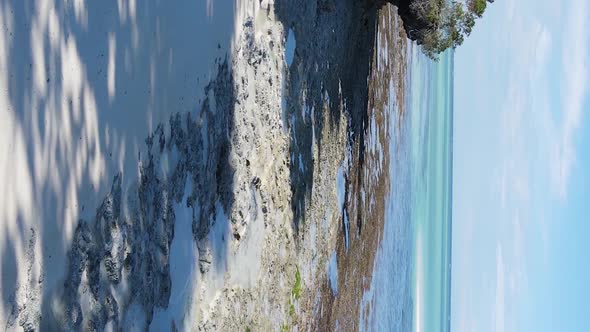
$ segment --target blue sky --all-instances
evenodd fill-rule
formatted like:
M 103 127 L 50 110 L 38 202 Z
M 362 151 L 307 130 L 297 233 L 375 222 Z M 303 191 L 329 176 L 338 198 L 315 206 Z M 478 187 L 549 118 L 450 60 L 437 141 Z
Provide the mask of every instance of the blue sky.
M 477 23 L 474 32 L 455 53 L 454 142 L 452 331 L 586 331 L 590 325 L 590 177 L 590 25 L 590 2 L 586 0 L 557 1 L 541 0 L 496 0 Z

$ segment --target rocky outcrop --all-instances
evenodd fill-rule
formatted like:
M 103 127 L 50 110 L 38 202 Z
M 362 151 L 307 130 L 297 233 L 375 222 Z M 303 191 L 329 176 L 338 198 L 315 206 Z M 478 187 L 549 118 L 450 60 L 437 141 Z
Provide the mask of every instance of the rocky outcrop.
M 290 228 L 289 213 L 287 140 L 281 123 L 282 39 L 282 29 L 268 30 L 257 38 L 253 18 L 245 18 L 234 53 L 218 62 L 217 75 L 205 89 L 205 99 L 195 112 L 172 115 L 167 123 L 160 124 L 145 141 L 147 155 L 141 157 L 137 180 L 127 173 L 114 176 L 111 189 L 99 207 L 94 220 L 79 220 L 68 255 L 69 262 L 63 285 L 51 301 L 58 304 L 42 320 L 38 310 L 30 317 L 32 330 L 67 330 L 78 331 L 127 330 L 130 325 L 148 327 L 158 312 L 164 311 L 170 306 L 172 285 L 171 270 L 171 252 L 176 223 L 187 220 L 178 220 L 173 207 L 183 203 L 192 211 L 192 234 L 198 253 L 199 284 L 194 286 L 194 294 L 185 294 L 189 301 L 185 309 L 200 330 L 234 329 L 246 320 L 268 329 L 282 321 L 288 310 L 278 310 L 280 316 L 257 313 L 238 317 L 229 308 L 247 307 L 253 300 L 274 303 L 273 308 L 282 308 L 289 287 L 276 290 L 276 276 L 285 273 L 284 263 L 293 256 L 279 258 L 279 247 L 286 241 L 284 227 Z M 268 257 L 264 261 L 267 281 L 259 289 L 235 290 L 236 281 L 227 280 L 222 273 L 231 272 L 228 267 L 236 253 L 247 239 L 251 223 L 257 223 L 256 238 L 263 240 L 253 244 Z M 246 266 L 246 272 L 254 276 L 250 286 L 256 286 L 258 266 Z M 265 227 L 272 227 L 271 241 L 274 247 L 266 250 Z M 172 326 L 182 326 L 183 322 L 171 321 Z M 191 188 L 187 198 L 185 189 L 188 182 Z M 214 293 L 213 299 L 202 294 Z M 262 306 L 252 306 L 259 312 Z
M 361 146 L 368 128 L 366 79 L 370 69 L 374 31 L 371 16 L 361 12 L 358 0 L 341 1 L 323 0 L 318 2 L 302 0 L 280 3 L 288 7 L 276 10 L 270 6 L 238 20 L 234 47 L 228 57 L 218 60 L 211 83 L 205 88 L 204 99 L 189 113 L 175 114 L 167 121 L 156 126 L 143 145 L 137 174 L 118 174 L 112 180 L 111 189 L 97 208 L 95 217 L 79 221 L 68 249 L 68 263 L 63 280 L 54 293 L 38 295 L 43 281 L 32 273 L 25 302 L 14 306 L 10 327 L 20 324 L 27 330 L 88 330 L 145 330 L 174 304 L 173 245 L 181 234 L 175 226 L 181 223 L 189 227 L 189 249 L 198 252 L 185 264 L 190 265 L 190 288 L 180 290 L 184 297 L 179 316 L 161 318 L 176 331 L 191 328 L 204 331 L 314 329 L 318 317 L 329 312 L 317 290 L 326 282 L 325 265 L 339 240 L 349 236 L 346 210 L 339 201 L 336 182 L 340 168 L 348 165 L 343 159 L 351 145 Z M 293 64 L 285 67 L 284 44 L 289 29 L 297 39 Z M 180 205 L 189 217 L 182 218 L 177 212 Z
M 370 7 L 380 8 L 389 3 L 397 7 L 398 11 L 398 15 L 402 18 L 403 25 L 406 32 L 408 38 L 421 44 L 421 33 L 424 29 L 428 28 L 428 23 L 422 20 L 411 10 L 410 6 L 414 0 L 368 0 Z
M 176 219 L 172 206 L 182 201 L 187 178 L 192 184 L 193 191 L 186 204 L 194 207 L 192 220 L 194 237 L 199 244 L 200 257 L 206 257 L 209 249 L 205 241 L 215 209 L 215 202 L 219 201 L 225 206 L 231 205 L 231 168 L 227 167 L 228 124 L 233 108 L 232 89 L 231 77 L 227 62 L 219 65 L 217 78 L 206 88 L 216 95 L 215 99 L 206 98 L 196 119 L 190 114 L 176 114 L 171 117 L 167 128 L 161 124 L 146 140 L 148 154 L 139 166 L 139 180 L 124 191 L 122 185 L 122 174 L 115 176 L 110 191 L 97 211 L 96 218 L 91 221 L 80 220 L 76 229 L 69 255 L 69 265 L 63 290 L 59 300 L 65 310 L 55 314 L 55 322 L 43 322 L 73 330 L 102 331 L 109 323 L 116 330 L 123 328 L 126 317 L 120 317 L 119 313 L 126 313 L 131 305 L 141 306 L 146 318 L 146 324 L 150 324 L 156 308 L 167 308 L 171 290 L 170 263 L 170 252 Z M 173 170 L 164 175 L 159 169 L 168 162 Z M 211 262 L 203 258 L 201 262 L 201 271 L 206 272 L 206 266 Z M 216 114 L 212 113 L 210 104 L 215 104 Z M 119 287 L 123 283 L 126 289 Z

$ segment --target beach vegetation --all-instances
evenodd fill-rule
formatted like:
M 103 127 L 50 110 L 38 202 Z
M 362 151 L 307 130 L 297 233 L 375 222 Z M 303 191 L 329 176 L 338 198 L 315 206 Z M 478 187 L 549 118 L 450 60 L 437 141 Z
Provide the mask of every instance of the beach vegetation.
M 423 52 L 432 59 L 437 60 L 439 54 L 450 48 L 456 48 L 461 45 L 464 41 L 471 33 L 475 24 L 476 18 L 482 17 L 487 5 L 487 0 L 466 0 L 465 2 L 442 0 L 413 0 L 409 7 L 412 14 L 412 29 L 411 33 L 422 47 Z
M 287 322 L 282 323 L 280 330 L 281 332 L 288 331 L 290 326 L 297 320 L 297 314 L 295 304 L 300 299 L 302 290 L 302 281 L 300 272 L 297 266 L 294 278 L 294 283 L 290 293 L 290 296 L 286 307 L 288 311 L 286 312 L 287 316 Z
M 473 13 L 478 17 L 482 17 L 483 14 L 486 8 L 487 4 L 486 0 L 469 0 L 468 5 L 469 10 Z
M 292 292 L 292 295 L 295 300 L 299 300 L 299 299 L 301 295 L 302 286 L 301 283 L 301 277 L 299 269 L 297 268 L 295 276 L 295 282 L 291 294 Z

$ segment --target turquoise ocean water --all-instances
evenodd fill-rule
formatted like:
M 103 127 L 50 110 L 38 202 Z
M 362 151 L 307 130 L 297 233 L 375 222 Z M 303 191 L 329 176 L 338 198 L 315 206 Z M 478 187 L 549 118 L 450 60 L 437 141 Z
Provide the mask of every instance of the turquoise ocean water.
M 408 64 L 406 101 L 406 114 L 399 123 L 397 116 L 390 116 L 390 191 L 388 199 L 383 238 L 375 263 L 374 272 L 370 290 L 366 292 L 362 300 L 361 329 L 372 331 L 448 331 L 450 327 L 451 241 L 452 222 L 451 218 L 452 194 L 453 52 L 447 52 L 435 63 L 424 57 L 416 45 L 408 48 Z M 388 105 L 392 113 L 398 105 L 395 100 Z

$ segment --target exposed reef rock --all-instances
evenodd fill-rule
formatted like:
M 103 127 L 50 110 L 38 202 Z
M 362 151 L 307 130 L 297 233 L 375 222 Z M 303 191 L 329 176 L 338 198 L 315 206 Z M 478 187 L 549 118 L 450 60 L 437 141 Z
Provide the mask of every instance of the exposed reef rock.
M 192 211 L 192 235 L 198 251 L 198 269 L 202 276 L 194 294 L 204 300 L 191 314 L 200 330 L 218 330 L 221 318 L 227 328 L 243 325 L 223 304 L 240 303 L 244 307 L 256 297 L 278 305 L 279 318 L 261 314 L 244 316 L 240 319 L 268 316 L 253 323 L 268 328 L 281 321 L 287 310 L 280 309 L 288 292 L 274 290 L 277 285 L 270 280 L 285 272 L 285 267 L 269 273 L 270 266 L 283 266 L 286 262 L 267 259 L 266 273 L 269 280 L 265 285 L 274 289 L 236 296 L 234 288 L 220 288 L 223 300 L 216 296 L 214 300 L 205 295 L 223 285 L 206 285 L 210 278 L 222 280 L 230 256 L 241 249 L 251 262 L 246 235 L 259 239 L 257 253 L 263 249 L 265 240 L 280 245 L 278 238 L 285 239 L 284 227 L 290 228 L 288 180 L 288 142 L 281 123 L 282 46 L 278 46 L 283 38 L 282 29 L 269 30 L 257 37 L 253 18 L 246 18 L 234 54 L 219 62 L 216 76 L 205 89 L 205 97 L 197 111 L 172 115 L 167 124 L 159 124 L 145 142 L 147 155 L 141 157 L 137 178 L 132 174 L 118 174 L 113 179 L 111 189 L 97 210 L 95 220 L 79 220 L 68 255 L 68 266 L 62 288 L 43 303 L 45 308 L 42 320 L 39 308 L 33 310 L 37 301 L 27 299 L 27 306 L 15 307 L 14 317 L 20 317 L 22 326 L 28 331 L 61 329 L 79 331 L 125 330 L 131 326 L 147 328 L 157 313 L 169 307 L 171 294 L 171 250 L 177 221 L 173 206 L 184 205 Z M 256 285 L 259 265 L 247 266 L 253 278 L 245 284 Z M 274 234 L 267 240 L 264 230 L 272 220 Z M 186 311 L 190 311 L 195 301 L 189 293 Z M 276 249 L 268 249 L 267 255 L 278 256 Z M 229 285 L 243 284 L 239 276 Z M 248 230 L 249 223 L 258 223 L 254 229 Z M 182 326 L 182 322 L 172 321 L 173 326 Z M 185 197 L 187 183 L 190 189 L 189 196 Z M 222 277 L 210 276 L 213 270 Z M 247 248 L 239 249 L 245 240 Z
M 172 116 L 169 123 L 169 135 L 165 133 L 164 126 L 159 125 L 151 136 L 146 139 L 148 155 L 139 166 L 139 181 L 124 194 L 122 188 L 122 176 L 118 175 L 114 178 L 111 190 L 102 203 L 93 222 L 79 221 L 69 255 L 69 267 L 61 300 L 66 308 L 64 317 L 60 317 L 56 323 L 71 330 L 83 329 L 93 331 L 103 330 L 109 321 L 116 330 L 125 318 L 118 316 L 120 306 L 126 308 L 134 304 L 140 306 L 146 314 L 146 324 L 150 323 L 156 307 L 164 308 L 168 306 L 171 288 L 170 267 L 170 248 L 174 233 L 175 215 L 171 205 L 182 201 L 187 176 L 193 184 L 193 193 L 187 200 L 186 205 L 201 207 L 193 210 L 193 230 L 195 240 L 203 242 L 210 226 L 211 217 L 215 212 L 215 203 L 218 199 L 225 207 L 231 204 L 231 177 L 223 172 L 232 172 L 223 151 L 227 150 L 228 120 L 231 116 L 231 97 L 223 98 L 224 94 L 232 91 L 228 64 L 219 66 L 219 76 L 209 87 L 218 98 L 204 100 L 199 119 L 193 119 L 190 114 Z M 168 175 L 159 170 L 166 162 L 163 157 L 177 160 L 173 171 Z M 117 297 L 113 291 L 123 282 L 129 289 Z M 208 249 L 206 243 L 198 246 L 204 257 Z M 213 115 L 210 108 L 212 102 L 219 111 Z M 200 134 L 205 122 L 209 126 Z M 223 121 L 212 121 L 213 116 Z
M 415 41 L 419 44 L 421 44 L 421 33 L 424 29 L 428 28 L 428 23 L 422 20 L 410 9 L 410 5 L 412 4 L 413 0 L 367 0 L 370 8 L 378 9 L 389 3 L 397 7 L 398 14 L 402 19 L 403 25 L 407 35 L 408 39 Z
M 373 256 L 364 253 L 375 252 L 383 220 L 372 217 L 384 209 L 364 193 L 385 197 L 372 181 L 386 187 L 383 176 L 376 180 L 366 175 L 383 155 L 371 150 L 372 137 L 386 138 L 385 131 L 371 131 L 373 118 L 381 127 L 388 121 L 366 106 L 371 103 L 369 82 L 373 64 L 377 11 L 366 11 L 361 0 L 301 0 L 268 6 L 238 19 L 230 55 L 218 59 L 202 101 L 187 113 L 177 113 L 155 127 L 142 145 L 136 174 L 116 174 L 109 193 L 102 200 L 93 217 L 79 220 L 67 249 L 68 264 L 59 285 L 46 285 L 34 252 L 40 250 L 33 230 L 27 255 L 29 284 L 20 287 L 19 299 L 14 301 L 8 328 L 22 326 L 25 330 L 112 331 L 143 330 L 258 331 L 334 329 L 340 321 L 340 328 L 354 330 L 358 323 L 361 286 L 369 282 Z M 350 260 L 338 258 L 338 302 L 329 288 L 325 268 L 332 254 L 347 255 L 349 250 L 357 250 Z M 184 265 L 182 285 L 174 281 L 179 258 L 173 254 L 179 239 L 191 254 L 179 257 Z M 297 40 L 292 64 L 286 65 L 284 45 L 288 32 Z M 404 37 L 390 52 L 405 55 Z M 401 75 L 405 62 L 401 61 L 390 72 Z

